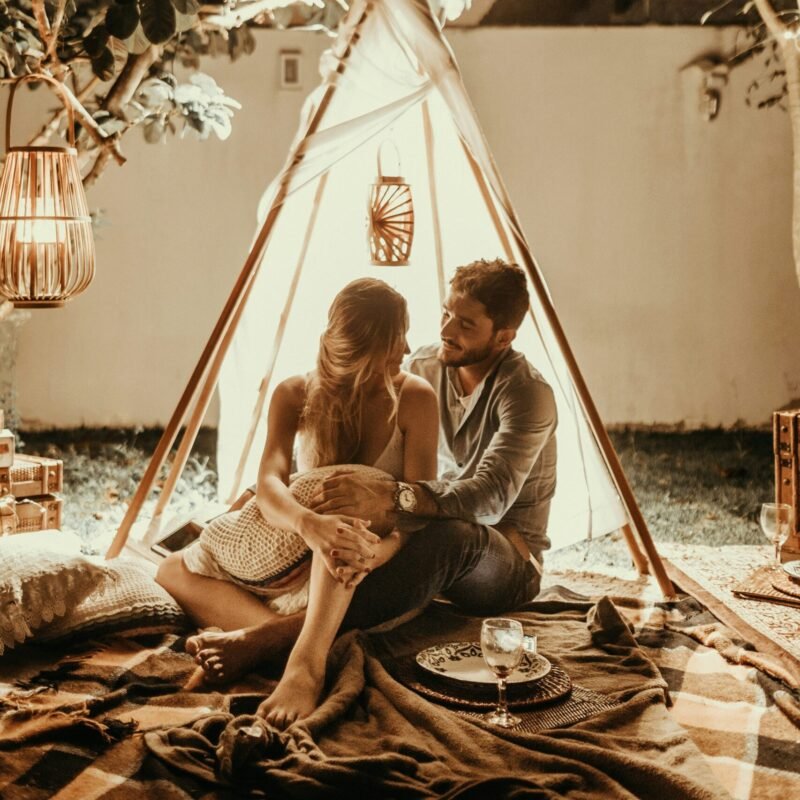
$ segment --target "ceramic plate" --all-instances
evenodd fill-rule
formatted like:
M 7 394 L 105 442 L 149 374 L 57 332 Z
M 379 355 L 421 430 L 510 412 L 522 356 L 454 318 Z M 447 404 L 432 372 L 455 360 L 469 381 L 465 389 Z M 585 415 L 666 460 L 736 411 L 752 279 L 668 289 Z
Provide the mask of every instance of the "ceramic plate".
M 453 642 L 430 647 L 417 654 L 416 659 L 417 664 L 428 672 L 443 678 L 474 684 L 492 686 L 496 685 L 496 678 L 483 659 L 480 644 L 476 642 Z M 509 685 L 529 683 L 541 679 L 551 671 L 551 664 L 546 658 L 538 654 L 524 652 L 519 666 L 508 679 Z
M 800 580 L 800 560 L 795 560 L 783 564 L 783 569 L 789 577 L 796 580 Z

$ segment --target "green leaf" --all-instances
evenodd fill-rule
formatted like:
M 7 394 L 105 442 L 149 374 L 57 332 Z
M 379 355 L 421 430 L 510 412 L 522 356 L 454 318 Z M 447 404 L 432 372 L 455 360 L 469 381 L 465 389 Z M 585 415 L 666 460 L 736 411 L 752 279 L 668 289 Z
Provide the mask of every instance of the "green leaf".
M 165 133 L 165 129 L 163 121 L 157 118 L 144 124 L 143 129 L 145 140 L 149 143 L 155 144 L 163 140 Z
M 106 48 L 91 60 L 93 73 L 99 78 L 104 81 L 110 80 L 115 74 L 115 62 L 113 53 L 110 48 Z
M 173 7 L 174 5 L 175 10 L 184 15 L 192 15 L 197 13 L 200 7 L 198 0 L 171 0 Z
M 125 4 L 113 3 L 108 8 L 105 19 L 105 24 L 109 33 L 119 39 L 125 39 L 132 35 L 138 26 L 139 20 L 139 11 L 136 3 L 127 3 Z
M 175 10 L 170 0 L 141 0 L 141 24 L 147 39 L 153 44 L 160 44 L 169 40 L 176 33 L 176 23 Z
M 114 57 L 114 73 L 119 74 L 125 66 L 128 60 L 129 53 L 124 42 L 114 36 L 110 37 L 108 45 L 112 52 Z
M 177 11 L 176 12 L 176 29 L 179 34 L 190 30 L 198 23 L 198 18 L 197 14 L 183 14 Z
M 106 47 L 109 38 L 109 34 L 105 26 L 102 24 L 95 27 L 83 40 L 84 48 L 88 56 L 93 60 L 100 57 Z
M 140 22 L 132 36 L 126 38 L 124 43 L 129 53 L 137 55 L 145 52 L 150 47 L 150 43 L 145 34 Z

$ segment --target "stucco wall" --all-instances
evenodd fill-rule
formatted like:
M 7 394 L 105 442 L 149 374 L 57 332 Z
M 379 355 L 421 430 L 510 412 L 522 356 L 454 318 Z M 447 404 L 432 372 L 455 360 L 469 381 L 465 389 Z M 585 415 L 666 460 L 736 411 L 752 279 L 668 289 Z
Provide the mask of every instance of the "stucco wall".
M 790 254 L 791 153 L 788 118 L 781 111 L 755 112 L 744 106 L 744 91 L 758 64 L 733 71 L 718 119 L 708 124 L 697 111 L 700 74 L 681 66 L 732 41 L 733 31 L 695 28 L 577 29 L 497 29 L 453 30 L 449 35 L 491 147 L 551 290 L 563 324 L 602 415 L 608 423 L 765 424 L 772 410 L 800 396 L 798 289 Z M 37 312 L 21 329 L 16 381 L 19 410 L 26 426 L 157 425 L 168 419 L 244 260 L 253 230 L 256 201 L 284 159 L 304 94 L 278 90 L 279 49 L 301 47 L 307 90 L 315 83 L 317 57 L 329 42 L 322 35 L 261 31 L 256 54 L 233 65 L 217 59 L 204 67 L 242 106 L 228 142 L 183 140 L 152 147 L 134 133 L 124 144 L 128 166 L 111 166 L 89 194 L 90 206 L 104 208 L 111 225 L 98 231 L 98 276 L 89 290 L 62 310 Z M 17 140 L 35 128 L 43 95 L 20 104 L 14 123 Z

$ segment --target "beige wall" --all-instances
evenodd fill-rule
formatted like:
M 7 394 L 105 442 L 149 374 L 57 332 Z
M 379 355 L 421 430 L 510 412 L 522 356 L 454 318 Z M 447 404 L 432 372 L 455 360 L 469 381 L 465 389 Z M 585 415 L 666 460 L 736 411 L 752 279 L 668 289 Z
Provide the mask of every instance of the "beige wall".
M 484 29 L 451 31 L 450 38 L 485 131 L 599 409 L 608 423 L 765 424 L 773 409 L 800 395 L 800 360 L 796 356 L 800 319 L 790 244 L 790 142 L 787 116 L 779 111 L 755 112 L 744 107 L 744 90 L 757 64 L 733 72 L 718 119 L 708 124 L 697 113 L 699 74 L 679 71 L 684 64 L 731 41 L 732 31 L 691 28 L 597 29 Z M 18 408 L 27 426 L 162 425 L 170 415 L 247 253 L 258 195 L 282 164 L 304 95 L 277 89 L 278 50 L 302 47 L 307 89 L 315 82 L 317 56 L 329 43 L 322 35 L 259 32 L 257 54 L 232 65 L 217 59 L 206 68 L 241 105 L 229 142 L 184 140 L 151 147 L 136 132 L 124 143 L 128 166 L 110 168 L 89 195 L 90 206 L 104 208 L 111 225 L 98 232 L 98 276 L 86 294 L 61 311 L 36 312 L 22 330 L 17 370 Z M 19 138 L 35 126 L 34 102 L 28 101 L 14 123 Z

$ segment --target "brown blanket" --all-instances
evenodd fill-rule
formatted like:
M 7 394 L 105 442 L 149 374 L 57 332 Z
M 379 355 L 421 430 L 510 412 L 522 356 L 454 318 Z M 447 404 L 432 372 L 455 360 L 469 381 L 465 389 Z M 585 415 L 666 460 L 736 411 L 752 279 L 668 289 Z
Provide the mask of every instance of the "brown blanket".
M 478 718 L 429 703 L 395 680 L 385 666 L 434 642 L 478 639 L 480 622 L 439 607 L 389 634 L 368 638 L 353 633 L 339 640 L 330 657 L 328 686 L 322 705 L 311 717 L 283 732 L 274 731 L 253 716 L 216 713 L 186 726 L 147 733 L 144 741 L 152 752 L 174 769 L 215 785 L 268 797 L 517 798 L 626 798 L 637 797 L 710 798 L 726 796 L 711 774 L 694 744 L 670 717 L 663 702 L 666 685 L 652 662 L 642 653 L 615 607 L 605 599 L 595 605 L 563 595 L 531 604 L 525 612 L 513 615 L 536 625 L 541 651 L 566 671 L 576 684 L 605 695 L 617 705 L 569 727 L 533 733 L 497 731 Z

